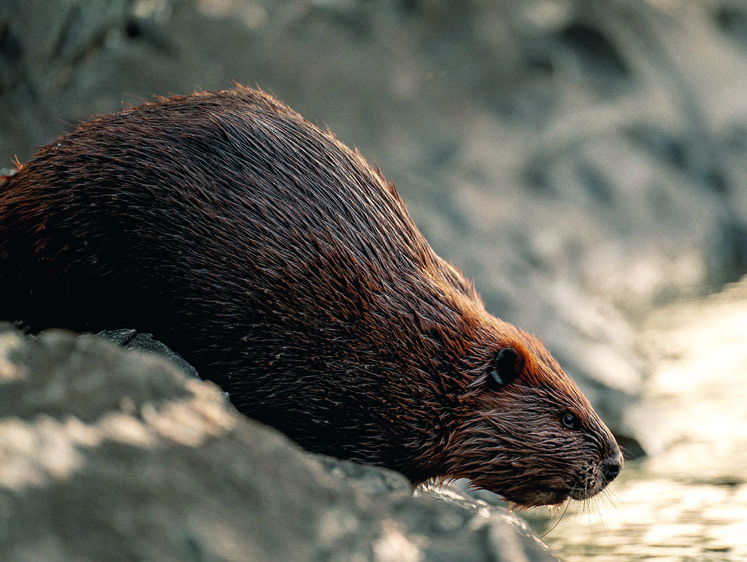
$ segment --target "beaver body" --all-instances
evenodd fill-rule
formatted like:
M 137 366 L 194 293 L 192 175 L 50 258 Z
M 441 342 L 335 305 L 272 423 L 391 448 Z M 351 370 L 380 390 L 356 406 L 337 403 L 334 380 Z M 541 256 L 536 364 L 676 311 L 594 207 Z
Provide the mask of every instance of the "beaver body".
M 396 469 L 417 483 L 433 478 L 466 478 L 521 505 L 551 504 L 593 496 L 615 477 L 623 463 L 615 440 L 577 388 L 537 339 L 488 314 L 470 282 L 434 253 L 415 226 L 393 186 L 356 154 L 265 93 L 241 87 L 230 91 L 164 98 L 86 123 L 41 150 L 0 185 L 0 319 L 22 321 L 35 330 L 58 326 L 84 332 L 127 326 L 153 334 L 189 360 L 203 377 L 220 384 L 240 411 L 281 430 L 309 450 Z

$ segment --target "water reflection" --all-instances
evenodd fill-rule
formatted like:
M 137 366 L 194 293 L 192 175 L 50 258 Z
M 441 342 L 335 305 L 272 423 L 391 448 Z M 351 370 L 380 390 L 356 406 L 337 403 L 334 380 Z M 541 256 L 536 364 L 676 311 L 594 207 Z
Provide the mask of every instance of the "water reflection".
M 651 359 L 655 370 L 647 384 L 645 400 L 631 413 L 632 425 L 637 428 L 650 456 L 644 460 L 629 464 L 607 494 L 586 504 L 573 504 L 558 523 L 558 514 L 551 519 L 538 510 L 532 523 L 541 534 L 558 524 L 543 538 L 565 562 L 596 560 L 725 561 L 747 560 L 747 278 L 717 295 L 697 302 L 683 303 L 656 311 L 642 324 L 641 348 Z

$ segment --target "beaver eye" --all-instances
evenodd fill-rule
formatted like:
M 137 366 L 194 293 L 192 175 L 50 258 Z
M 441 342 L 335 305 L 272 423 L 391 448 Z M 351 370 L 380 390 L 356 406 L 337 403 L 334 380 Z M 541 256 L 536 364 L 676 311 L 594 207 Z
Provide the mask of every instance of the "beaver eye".
M 575 415 L 569 412 L 566 412 L 561 419 L 561 422 L 563 426 L 569 429 L 577 430 L 580 426 L 580 422 L 579 418 Z
M 489 373 L 488 382 L 489 387 L 493 390 L 499 390 L 505 387 L 516 379 L 521 369 L 521 359 L 518 352 L 512 348 L 504 348 L 499 351 L 494 359 Z

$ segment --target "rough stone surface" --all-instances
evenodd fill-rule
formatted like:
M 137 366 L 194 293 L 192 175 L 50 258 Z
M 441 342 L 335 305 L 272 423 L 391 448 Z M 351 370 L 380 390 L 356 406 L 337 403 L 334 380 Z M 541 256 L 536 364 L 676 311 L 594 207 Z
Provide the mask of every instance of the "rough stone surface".
M 424 491 L 414 498 L 409 483 L 397 473 L 306 454 L 279 433 L 244 418 L 230 408 L 214 385 L 189 378 L 160 357 L 121 349 L 100 338 L 53 331 L 28 340 L 8 325 L 0 326 L 0 549 L 3 561 L 64 560 L 255 560 L 373 560 L 377 561 L 462 560 L 556 560 L 522 521 L 502 510 L 442 492 Z
M 97 335 L 127 349 L 154 354 L 166 358 L 190 376 L 200 378 L 195 368 L 185 360 L 182 356 L 175 352 L 159 341 L 153 338 L 152 334 L 141 333 L 134 329 L 119 329 L 115 330 L 106 330 L 98 333 Z

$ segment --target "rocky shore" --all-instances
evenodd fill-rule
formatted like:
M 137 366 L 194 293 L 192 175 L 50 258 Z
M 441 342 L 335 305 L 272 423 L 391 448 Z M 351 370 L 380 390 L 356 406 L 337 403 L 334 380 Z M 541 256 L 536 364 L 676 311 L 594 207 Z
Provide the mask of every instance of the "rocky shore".
M 437 251 L 473 278 L 491 312 L 541 337 L 632 453 L 641 422 L 631 412 L 648 370 L 637 349 L 633 321 L 656 304 L 712 291 L 747 272 L 747 7 L 739 0 L 645 2 L 520 0 L 491 3 L 455 0 L 318 1 L 296 0 L 79 0 L 31 2 L 6 0 L 0 8 L 0 168 L 10 168 L 80 120 L 158 95 L 231 87 L 233 81 L 262 87 L 363 153 L 395 182 L 420 228 Z M 217 392 L 147 357 L 122 353 L 108 344 L 57 333 L 28 342 L 7 328 L 0 337 L 0 511 L 0 545 L 19 560 L 61 553 L 92 559 L 264 559 L 276 548 L 288 558 L 406 560 L 443 559 L 511 559 L 515 547 L 533 561 L 550 556 L 511 514 L 426 493 L 414 498 L 398 475 L 307 457 L 279 436 L 231 413 Z

